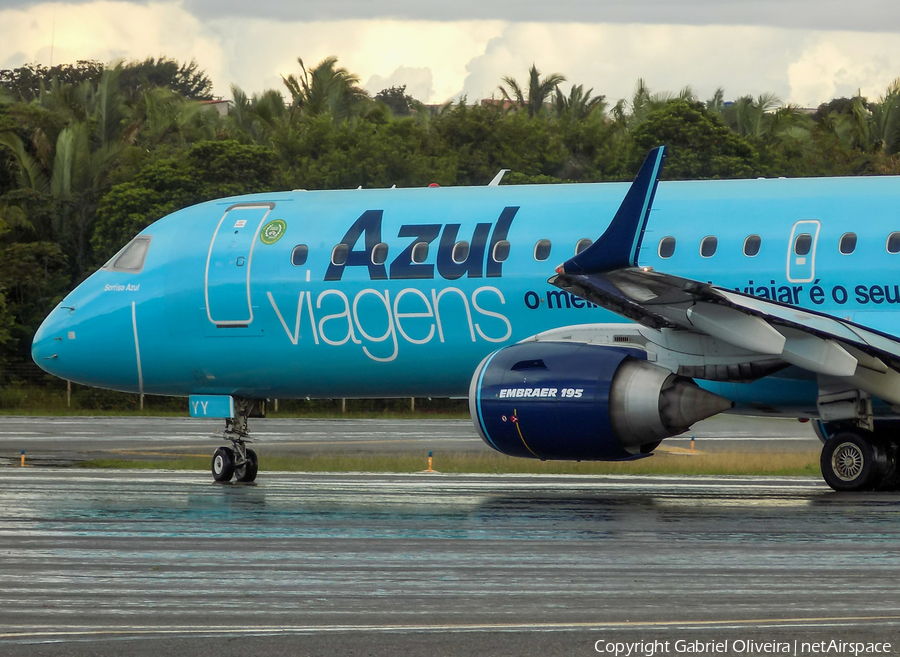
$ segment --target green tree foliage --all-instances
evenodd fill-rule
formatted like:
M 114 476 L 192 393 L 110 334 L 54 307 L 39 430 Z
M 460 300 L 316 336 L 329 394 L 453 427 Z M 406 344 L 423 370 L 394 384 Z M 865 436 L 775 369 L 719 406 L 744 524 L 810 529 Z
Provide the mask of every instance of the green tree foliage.
M 161 217 L 193 204 L 217 198 L 275 189 L 279 186 L 277 162 L 273 152 L 258 146 L 244 145 L 234 141 L 207 141 L 195 144 L 185 153 L 160 158 L 141 169 L 133 179 L 114 186 L 100 203 L 92 241 L 97 264 L 104 262 L 141 230 Z
M 100 77 L 104 69 L 103 65 L 95 61 L 80 60 L 75 64 L 64 64 L 48 67 L 36 63 L 27 65 L 14 69 L 0 70 L 0 87 L 9 92 L 14 98 L 29 102 L 39 97 L 42 89 L 50 84 L 52 80 L 57 80 L 59 84 L 78 85 L 83 82 L 90 82 L 95 83 Z
M 531 182 L 544 181 L 559 170 L 567 157 L 559 129 L 547 122 L 523 113 L 504 114 L 499 106 L 492 104 L 470 107 L 461 101 L 455 108 L 434 120 L 431 126 L 443 140 L 449 151 L 455 155 L 457 169 L 456 184 L 486 184 L 503 168 L 512 169 L 511 180 L 519 182 Z
M 0 352 L 1 354 L 5 346 L 10 342 L 15 325 L 14 318 L 8 308 L 5 292 L 0 289 Z
M 870 135 L 874 150 L 882 152 L 886 155 L 891 156 L 900 152 L 900 78 L 894 80 L 883 97 L 871 107 L 871 124 Z
M 25 362 L 29 359 L 31 341 L 34 331 L 51 307 L 59 301 L 70 286 L 71 280 L 67 270 L 66 259 L 58 245 L 51 242 L 29 241 L 33 234 L 24 213 L 19 207 L 0 204 L 0 363 Z
M 7 356 L 10 345 L 16 330 L 15 318 L 7 303 L 7 291 L 10 286 L 17 286 L 20 282 L 11 277 L 0 277 L 0 362 L 8 360 Z M 24 213 L 18 208 L 0 205 L 0 238 L 5 242 L 8 235 L 11 231 L 10 223 L 25 222 Z
M 209 100 L 213 98 L 211 80 L 193 59 L 190 63 L 180 63 L 175 60 L 163 57 L 157 58 L 150 57 L 140 62 L 135 61 L 123 66 L 120 82 L 122 89 L 127 91 L 131 98 L 137 98 L 150 89 L 165 88 L 187 100 Z
M 183 145 L 206 140 L 215 140 L 219 134 L 220 116 L 216 110 L 202 103 L 190 101 L 166 87 L 152 87 L 143 92 L 129 107 L 129 122 L 127 126 L 126 142 L 150 150 L 165 144 L 176 144 Z
M 164 57 L 156 58 L 150 57 L 144 60 L 109 66 L 95 61 L 81 60 L 74 64 L 64 64 L 48 67 L 38 64 L 30 64 L 14 69 L 0 70 L 0 87 L 14 98 L 29 102 L 39 98 L 43 90 L 53 85 L 77 87 L 85 82 L 96 84 L 108 68 L 120 68 L 122 72 L 118 82 L 124 95 L 131 99 L 136 99 L 149 88 L 166 87 L 188 100 L 208 100 L 212 98 L 212 82 L 196 62 L 182 63 Z
M 0 278 L 4 283 L 6 302 L 6 312 L 14 319 L 9 331 L 10 337 L 7 345 L 9 352 L 16 353 L 19 361 L 27 361 L 33 333 L 46 314 L 64 295 L 71 283 L 65 256 L 58 245 L 50 242 L 17 242 L 4 246 L 0 260 Z
M 735 132 L 742 136 L 764 137 L 772 123 L 772 113 L 783 104 L 775 94 L 768 93 L 760 95 L 756 100 L 749 96 L 745 96 L 738 99 L 722 113 L 725 118 Z
M 0 363 L 27 361 L 31 335 L 48 310 L 72 287 L 151 222 L 191 204 L 225 196 L 285 188 L 330 189 L 337 188 L 485 184 L 502 168 L 511 169 L 503 184 L 631 179 L 650 148 L 666 143 L 671 149 L 664 175 L 671 179 L 900 173 L 900 81 L 893 83 L 877 101 L 858 96 L 824 102 L 815 113 L 784 104 L 772 94 L 745 95 L 729 102 L 723 88 L 702 104 L 689 86 L 676 93 L 655 93 L 640 79 L 632 96 L 613 103 L 584 84 L 573 84 L 566 93 L 563 74 L 542 75 L 534 64 L 524 85 L 506 76 L 500 89 L 503 99 L 470 104 L 465 100 L 430 111 L 407 95 L 402 85 L 380 91 L 373 100 L 359 85 L 359 77 L 330 57 L 309 69 L 299 60 L 300 72 L 283 78 L 284 86 L 249 96 L 233 86 L 230 114 L 223 119 L 200 101 L 211 96 L 211 83 L 195 62 L 182 64 L 164 57 L 128 63 L 79 62 L 49 68 L 32 65 L 0 72 Z
M 207 110 L 166 88 L 147 87 L 135 102 L 124 94 L 121 79 L 128 69 L 120 65 L 103 69 L 94 78 L 86 76 L 80 82 L 63 82 L 57 77 L 40 86 L 40 91 L 29 106 L 61 119 L 49 127 L 40 123 L 0 132 L 0 147 L 8 157 L 7 170 L 14 171 L 18 190 L 29 192 L 28 200 L 21 203 L 22 208 L 32 212 L 36 206 L 53 206 L 54 213 L 41 212 L 32 222 L 41 237 L 57 243 L 70 255 L 69 261 L 74 278 L 81 278 L 92 263 L 90 242 L 99 199 L 107 189 L 106 174 L 131 144 L 139 143 L 147 149 L 188 136 L 194 138 L 215 138 L 218 118 L 214 110 Z M 158 67 L 175 67 L 174 61 L 161 59 L 145 61 L 142 76 Z M 196 64 L 191 64 L 183 73 L 196 76 Z
M 337 67 L 337 57 L 329 57 L 307 71 L 302 59 L 298 58 L 302 73 L 299 77 L 289 74 L 283 81 L 291 96 L 292 106 L 296 107 L 306 116 L 328 115 L 337 122 L 362 114 L 371 102 L 369 96 L 359 85 L 359 77 L 342 67 Z
M 382 124 L 369 121 L 345 122 L 336 126 L 328 117 L 320 116 L 306 123 L 302 140 L 297 141 L 294 187 L 310 189 L 326 189 L 363 187 L 424 186 L 434 182 L 441 184 L 452 184 L 456 182 L 456 158 L 446 156 L 444 145 L 434 133 L 410 118 Z
M 415 112 L 421 110 L 422 104 L 417 101 L 411 96 L 406 94 L 406 85 L 394 86 L 380 91 L 374 96 L 374 100 L 385 105 L 395 117 L 404 117 L 409 116 Z
M 673 100 L 647 114 L 646 120 L 632 131 L 633 144 L 632 169 L 636 171 L 649 149 L 662 144 L 668 145 L 670 149 L 663 175 L 668 179 L 720 178 L 749 177 L 758 174 L 758 161 L 757 154 L 749 143 L 733 132 L 716 117 L 709 115 L 703 105 L 682 100 Z
M 589 89 L 585 92 L 581 84 L 572 86 L 569 95 L 564 96 L 558 85 L 555 89 L 555 107 L 557 116 L 570 121 L 584 121 L 595 111 L 603 113 L 605 106 L 605 96 L 592 96 L 593 88 Z
M 86 80 L 76 84 L 62 84 L 55 78 L 49 88 L 43 88 L 34 103 L 65 118 L 66 122 L 54 140 L 38 128 L 31 133 L 30 145 L 14 132 L 0 133 L 0 144 L 12 156 L 17 168 L 18 188 L 43 197 L 46 203 L 56 207 L 48 223 L 33 222 L 43 238 L 59 244 L 71 254 L 75 275 L 80 276 L 88 266 L 90 233 L 102 184 L 103 174 L 122 149 L 126 134 L 126 113 L 118 88 L 119 67 L 103 71 L 96 83 Z

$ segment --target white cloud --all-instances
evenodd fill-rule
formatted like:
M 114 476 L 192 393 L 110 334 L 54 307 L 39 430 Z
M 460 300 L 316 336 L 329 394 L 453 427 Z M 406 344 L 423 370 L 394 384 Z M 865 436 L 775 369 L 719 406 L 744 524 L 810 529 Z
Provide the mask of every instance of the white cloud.
M 891 33 L 864 34 L 856 33 L 818 33 L 810 36 L 801 55 L 788 68 L 788 79 L 792 88 L 791 96 L 801 103 L 810 104 L 841 96 L 850 97 L 861 91 L 864 96 L 874 99 L 882 96 L 890 83 L 900 76 L 900 51 L 896 47 L 898 35 Z
M 526 82 L 528 68 L 535 62 L 542 75 L 562 72 L 568 79 L 565 90 L 573 83 L 593 87 L 595 94 L 605 94 L 610 101 L 630 97 L 639 78 L 643 79 L 653 92 L 676 92 L 689 85 L 703 98 L 709 97 L 720 86 L 725 88 L 726 97 L 772 91 L 786 99 L 791 92 L 786 73 L 787 65 L 801 53 L 796 34 L 791 31 L 751 27 L 710 27 L 650 25 L 510 24 L 488 44 L 485 53 L 469 63 L 464 89 L 472 97 L 491 95 L 504 75 L 510 75 L 522 84 Z
M 230 79 L 248 91 L 260 91 L 265 88 L 281 87 L 281 75 L 300 72 L 297 56 L 302 57 L 307 68 L 332 55 L 337 56 L 339 65 L 358 75 L 365 82 L 376 76 L 391 75 L 400 68 L 429 69 L 432 75 L 431 90 L 428 97 L 416 97 L 424 102 L 442 102 L 452 97 L 460 91 L 465 74 L 466 63 L 483 51 L 484 43 L 502 28 L 502 23 L 490 22 L 453 23 L 382 20 L 354 20 L 327 22 L 275 22 L 260 19 L 240 20 L 226 18 L 210 22 L 226 45 L 226 60 Z
M 891 81 L 900 75 L 900 50 L 896 49 L 897 33 L 816 32 L 763 27 L 512 23 L 488 43 L 484 53 L 468 63 L 464 90 L 471 98 L 495 93 L 503 75 L 511 75 L 524 84 L 528 69 L 534 61 L 543 75 L 560 71 L 572 82 L 594 88 L 594 94 L 605 94 L 610 101 L 630 97 L 638 78 L 643 78 L 652 92 L 676 92 L 689 84 L 702 99 L 711 97 L 717 87 L 724 87 L 727 99 L 742 95 L 774 92 L 784 101 L 813 107 L 836 96 L 856 94 L 858 89 L 873 98 L 881 95 Z
M 373 92 L 394 84 L 406 84 L 408 93 L 425 102 L 443 102 L 465 92 L 471 101 L 495 94 L 503 76 L 510 75 L 523 82 L 533 61 L 544 74 L 559 72 L 613 101 L 632 94 L 637 79 L 642 77 L 653 91 L 676 91 L 689 84 L 704 99 L 722 85 L 727 97 L 775 91 L 783 100 L 812 106 L 838 95 L 850 95 L 860 88 L 865 96 L 880 97 L 889 82 L 900 75 L 900 56 L 896 33 L 832 32 L 764 27 L 582 23 L 520 23 L 494 20 L 440 21 L 383 19 L 306 22 L 271 18 L 226 16 L 200 21 L 181 1 L 139 3 L 89 0 L 79 4 L 45 3 L 0 10 L 0 66 L 11 67 L 34 61 L 49 65 L 54 20 L 53 62 L 93 59 L 106 62 L 122 57 L 132 59 L 163 55 L 185 61 L 195 59 L 213 80 L 217 94 L 229 97 L 232 82 L 250 93 L 282 87 L 281 76 L 299 72 L 298 55 L 310 66 L 333 54 Z
M 87 59 L 110 62 L 120 58 L 135 59 L 163 55 L 184 61 L 196 58 L 213 79 L 222 77 L 223 54 L 218 39 L 196 18 L 187 12 L 177 2 L 140 4 L 102 1 L 76 5 L 60 3 L 37 4 L 26 9 L 0 9 L 0 61 L 14 66 L 32 62 L 48 65 Z

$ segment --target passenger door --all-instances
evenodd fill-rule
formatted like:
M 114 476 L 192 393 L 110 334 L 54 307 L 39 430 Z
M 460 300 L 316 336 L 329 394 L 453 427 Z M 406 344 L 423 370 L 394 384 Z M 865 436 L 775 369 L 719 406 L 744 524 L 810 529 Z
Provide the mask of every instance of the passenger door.
M 253 253 L 257 237 L 262 226 L 275 204 L 271 203 L 244 203 L 230 206 L 220 220 L 210 242 L 206 266 L 204 285 L 208 320 L 219 327 L 235 327 L 248 326 L 253 320 L 250 280 Z

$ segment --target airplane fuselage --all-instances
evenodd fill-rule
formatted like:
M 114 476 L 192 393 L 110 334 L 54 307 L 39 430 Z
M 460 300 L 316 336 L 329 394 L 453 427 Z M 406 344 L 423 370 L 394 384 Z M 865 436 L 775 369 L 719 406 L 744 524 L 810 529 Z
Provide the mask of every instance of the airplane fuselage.
M 35 338 L 34 358 L 59 376 L 80 383 L 126 391 L 168 395 L 213 394 L 280 398 L 426 396 L 464 396 L 478 362 L 499 347 L 555 327 L 622 321 L 619 317 L 547 283 L 556 266 L 573 255 L 580 240 L 595 239 L 606 227 L 628 188 L 628 184 L 580 184 L 576 185 L 364 190 L 268 193 L 209 202 L 174 213 L 143 230 L 150 242 L 140 270 L 101 269 L 79 286 L 53 312 Z M 900 177 L 678 182 L 660 183 L 640 252 L 639 264 L 795 306 L 833 314 L 893 335 L 900 333 L 900 253 L 889 253 L 891 234 L 900 229 Z M 784 406 L 815 403 L 815 384 L 785 385 L 783 380 L 768 387 Z M 852 252 L 840 253 L 841 238 L 849 232 L 857 236 Z M 806 233 L 812 242 L 804 255 L 795 254 L 796 239 Z M 731 399 L 764 393 L 737 385 Z M 746 256 L 747 239 L 759 237 L 757 252 Z

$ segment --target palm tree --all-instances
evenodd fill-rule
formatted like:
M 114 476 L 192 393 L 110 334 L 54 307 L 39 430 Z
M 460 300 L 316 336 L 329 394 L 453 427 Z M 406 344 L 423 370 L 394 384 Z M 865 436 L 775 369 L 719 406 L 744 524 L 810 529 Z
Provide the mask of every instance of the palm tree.
M 503 81 L 506 86 L 501 85 L 499 88 L 505 100 L 516 102 L 517 106 L 526 108 L 531 118 L 538 115 L 542 109 L 544 103 L 557 87 L 567 79 L 562 75 L 555 73 L 542 78 L 534 63 L 529 71 L 529 80 L 527 88 L 524 90 L 513 77 L 504 77 Z
M 17 182 L 20 189 L 35 191 L 45 191 L 47 186 L 47 177 L 40 161 L 31 155 L 26 148 L 24 143 L 20 137 L 11 131 L 0 132 L 0 146 L 6 146 L 17 167 Z
M 282 92 L 272 89 L 268 90 L 259 95 L 255 94 L 249 98 L 237 85 L 232 85 L 232 108 L 225 121 L 230 137 L 242 142 L 262 145 L 272 149 L 284 159 L 289 159 L 289 153 L 299 137 L 304 127 L 301 121 L 302 113 L 296 104 L 286 105 Z
M 768 92 L 760 95 L 755 99 L 749 96 L 745 96 L 737 99 L 726 114 L 732 128 L 742 136 L 748 136 L 763 137 L 767 133 L 772 122 L 772 113 L 783 104 L 776 94 Z
M 337 122 L 359 115 L 365 108 L 370 100 L 368 93 L 359 86 L 359 77 L 343 68 L 337 66 L 337 58 L 332 56 L 327 58 L 308 71 L 301 58 L 297 58 L 302 71 L 302 76 L 298 78 L 292 74 L 282 78 L 292 98 L 292 107 L 299 109 L 304 115 L 313 116 L 328 114 Z
M 822 118 L 822 128 L 834 134 L 847 146 L 871 154 L 881 153 L 887 156 L 892 156 L 900 151 L 900 77 L 890 84 L 885 94 L 877 101 L 869 101 L 861 96 L 853 97 L 844 112 L 833 111 Z
M 127 143 L 134 141 L 147 148 L 152 148 L 164 143 L 184 144 L 202 140 L 215 140 L 220 120 L 218 112 L 213 108 L 205 105 L 201 102 L 188 100 L 179 94 L 166 87 L 151 87 L 142 91 L 129 110 L 129 117 L 121 140 Z
M 685 86 L 676 94 L 669 92 L 661 92 L 652 94 L 643 79 L 639 78 L 632 98 L 630 115 L 626 113 L 626 102 L 621 99 L 613 109 L 612 113 L 617 122 L 624 123 L 629 130 L 643 123 L 651 111 L 659 109 L 672 100 L 683 100 L 689 102 L 696 102 L 696 94 L 690 86 Z
M 709 113 L 721 116 L 723 113 L 725 108 L 724 95 L 724 88 L 718 87 L 710 99 L 706 101 L 706 107 Z
M 890 156 L 900 152 L 900 77 L 890 84 L 884 96 L 876 103 L 872 104 L 871 112 L 872 120 L 873 145 L 876 149 L 881 151 L 886 155 Z
M 568 96 L 564 96 L 559 87 L 555 87 L 555 105 L 557 115 L 573 121 L 583 121 L 597 109 L 602 114 L 606 105 L 604 95 L 592 96 L 593 87 L 585 92 L 582 85 L 573 85 Z
M 803 113 L 797 104 L 784 104 L 771 113 L 768 130 L 769 134 L 782 139 L 804 141 L 811 138 L 814 125 L 812 118 L 807 114 Z
M 237 85 L 232 85 L 232 106 L 227 118 L 227 124 L 232 137 L 236 138 L 243 142 L 265 144 L 269 143 L 276 125 L 288 115 L 288 109 L 285 104 L 283 96 L 276 90 L 267 90 L 262 96 L 256 95 L 249 97 Z
M 0 133 L 0 144 L 10 152 L 17 166 L 19 188 L 50 197 L 56 205 L 50 220 L 40 227 L 48 238 L 65 246 L 72 256 L 76 276 L 82 275 L 88 265 L 90 227 L 93 223 L 102 177 L 127 143 L 133 140 L 135 131 L 128 129 L 128 116 L 119 92 L 118 76 L 121 69 L 120 65 L 104 70 L 98 82 L 62 83 L 55 79 L 41 91 L 34 103 L 59 112 L 68 122 L 53 141 L 39 128 L 30 135 L 33 151 L 28 149 L 20 136 L 11 131 Z

